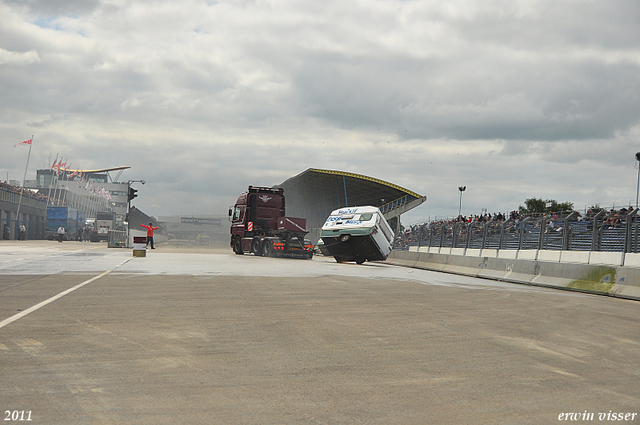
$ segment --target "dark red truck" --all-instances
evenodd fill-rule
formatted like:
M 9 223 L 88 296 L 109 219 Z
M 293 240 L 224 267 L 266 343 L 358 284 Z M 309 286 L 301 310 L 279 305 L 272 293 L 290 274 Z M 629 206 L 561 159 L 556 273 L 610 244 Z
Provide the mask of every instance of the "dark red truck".
M 285 216 L 285 203 L 284 190 L 280 188 L 269 188 L 249 186 L 247 192 L 241 194 L 233 207 L 229 208 L 229 216 L 232 223 L 230 231 L 231 235 L 230 245 L 235 253 L 239 255 L 250 252 L 258 256 L 286 256 L 312 259 L 314 247 L 311 243 L 305 240 L 306 230 L 306 219 Z

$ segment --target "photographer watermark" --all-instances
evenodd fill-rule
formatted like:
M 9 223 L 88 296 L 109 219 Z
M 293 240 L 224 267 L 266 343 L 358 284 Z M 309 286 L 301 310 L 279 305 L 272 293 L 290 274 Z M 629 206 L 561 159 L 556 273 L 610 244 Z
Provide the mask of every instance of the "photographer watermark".
M 634 421 L 638 415 L 638 413 L 624 413 L 609 411 L 608 413 L 596 412 L 589 412 L 585 410 L 583 413 L 561 413 L 557 416 L 559 421 Z

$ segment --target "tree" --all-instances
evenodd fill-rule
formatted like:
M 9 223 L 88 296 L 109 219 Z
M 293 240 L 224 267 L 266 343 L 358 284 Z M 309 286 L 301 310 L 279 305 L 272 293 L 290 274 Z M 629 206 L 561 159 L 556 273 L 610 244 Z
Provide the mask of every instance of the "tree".
M 519 212 L 522 214 L 545 214 L 555 212 L 555 213 L 573 211 L 573 202 L 564 202 L 560 203 L 555 200 L 543 200 L 540 198 L 529 198 L 525 200 L 525 206 L 519 206 Z
M 546 202 L 541 199 L 535 198 L 530 198 L 525 200 L 525 206 L 519 206 L 519 212 L 522 214 L 541 214 L 545 212 L 545 208 Z

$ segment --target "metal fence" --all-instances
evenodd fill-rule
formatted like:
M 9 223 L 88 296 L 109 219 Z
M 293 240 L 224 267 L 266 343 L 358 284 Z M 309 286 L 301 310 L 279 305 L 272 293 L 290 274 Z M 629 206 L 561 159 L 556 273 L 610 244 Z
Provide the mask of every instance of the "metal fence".
M 588 218 L 582 219 L 576 211 L 563 218 L 558 218 L 553 216 L 529 217 L 517 220 L 474 222 L 468 223 L 456 221 L 438 221 L 417 225 L 396 236 L 395 249 L 406 249 L 410 246 L 477 249 L 520 250 L 529 249 L 548 250 L 597 251 L 636 253 L 640 252 L 640 225 L 637 221 L 638 208 L 621 214 L 610 215 L 604 210 Z
M 34 198 L 28 195 L 22 196 L 21 205 L 26 206 L 46 211 L 47 205 L 47 200 L 40 199 Z M 13 204 L 17 204 L 20 200 L 20 194 L 21 193 L 0 188 L 0 201 L 7 202 Z

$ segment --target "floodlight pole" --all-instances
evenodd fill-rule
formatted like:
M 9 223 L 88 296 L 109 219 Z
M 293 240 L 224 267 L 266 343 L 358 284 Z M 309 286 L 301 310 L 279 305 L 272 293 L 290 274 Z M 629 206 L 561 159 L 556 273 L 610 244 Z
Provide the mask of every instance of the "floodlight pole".
M 639 163 L 638 168 L 638 180 L 637 184 L 636 203 L 636 209 L 638 209 L 638 196 L 640 193 L 640 152 L 637 152 L 635 155 L 636 159 L 638 162 Z
M 458 218 L 459 218 L 461 214 L 461 204 L 463 192 L 466 190 L 466 186 L 460 186 L 458 187 L 460 194 L 459 211 L 457 219 Z

